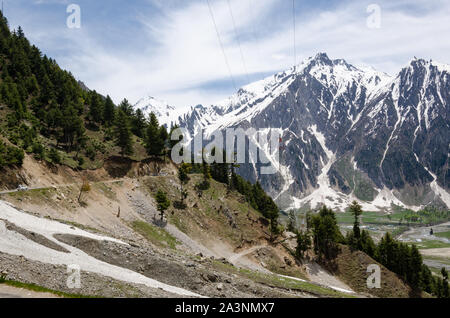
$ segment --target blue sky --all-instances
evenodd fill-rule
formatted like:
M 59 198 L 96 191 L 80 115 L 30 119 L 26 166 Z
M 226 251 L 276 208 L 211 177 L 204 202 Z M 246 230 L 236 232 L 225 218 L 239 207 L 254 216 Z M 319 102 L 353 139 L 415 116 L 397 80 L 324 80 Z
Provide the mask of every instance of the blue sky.
M 180 108 L 198 104 L 208 105 L 226 97 L 235 91 L 214 27 L 206 0 L 27 0 L 4 0 L 5 14 L 12 28 L 22 26 L 28 38 L 46 54 L 56 59 L 58 63 L 88 85 L 103 94 L 110 94 L 116 102 L 126 97 L 133 103 L 148 94 Z M 450 64 L 450 0 L 379 0 L 364 1 L 328 0 L 295 0 L 297 62 L 324 51 L 332 58 L 343 58 L 354 65 L 370 65 L 393 76 L 415 56 Z M 290 67 L 294 64 L 292 0 L 229 0 L 236 27 L 235 32 L 227 0 L 209 0 L 236 86 L 241 86 Z M 69 29 L 66 24 L 67 6 L 73 2 L 81 7 L 81 29 Z M 380 8 L 380 28 L 369 28 L 367 7 L 375 2 Z

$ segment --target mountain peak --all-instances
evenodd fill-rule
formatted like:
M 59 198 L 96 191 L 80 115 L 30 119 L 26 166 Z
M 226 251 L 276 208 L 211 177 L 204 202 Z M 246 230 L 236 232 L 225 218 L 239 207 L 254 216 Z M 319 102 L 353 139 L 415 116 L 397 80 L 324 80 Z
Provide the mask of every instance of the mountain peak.
M 411 69 L 415 69 L 426 68 L 435 67 L 441 72 L 445 72 L 450 73 L 450 65 L 448 64 L 438 62 L 431 60 L 433 59 L 427 60 L 420 58 L 414 57 L 409 63 L 407 67 Z
M 319 52 L 315 55 L 314 59 L 317 60 L 328 60 L 328 61 L 330 60 L 327 54 L 328 53 L 323 52 Z
M 312 58 L 310 58 L 310 64 L 313 64 L 318 65 L 316 64 L 323 65 L 332 65 L 332 61 L 328 56 L 327 54 L 323 52 L 319 52 Z
M 157 99 L 152 96 L 147 96 L 147 97 L 139 99 L 135 105 L 134 104 L 134 109 L 140 109 L 144 114 L 147 118 L 152 112 L 156 115 L 160 123 L 169 127 L 177 122 L 178 118 L 181 114 L 181 111 L 170 105 L 166 102 L 162 100 Z

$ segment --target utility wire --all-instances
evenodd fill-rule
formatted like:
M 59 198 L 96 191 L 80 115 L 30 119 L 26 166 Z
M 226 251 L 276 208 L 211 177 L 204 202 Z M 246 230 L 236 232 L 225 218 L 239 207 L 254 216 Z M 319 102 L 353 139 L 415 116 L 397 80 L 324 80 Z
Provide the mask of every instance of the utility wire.
M 227 58 L 224 48 L 216 22 L 214 16 L 209 0 L 206 0 L 209 10 L 215 29 L 220 46 L 224 57 L 225 62 L 229 72 L 230 77 L 232 81 L 235 91 L 237 91 L 237 87 Z
M 253 20 L 253 23 L 251 23 L 252 29 L 253 37 L 255 41 L 258 53 L 258 57 L 260 62 L 262 61 L 262 57 L 260 45 L 258 36 L 256 30 L 255 23 L 256 25 L 256 17 L 255 10 L 253 10 L 254 6 L 253 0 L 249 0 L 249 11 L 252 16 Z
M 235 35 L 236 39 L 237 39 L 240 52 L 241 58 L 243 64 L 244 70 L 246 74 L 248 84 L 250 84 L 250 82 L 247 68 L 241 45 L 239 37 L 237 30 L 235 21 L 232 9 L 230 2 L 230 0 L 227 0 L 227 2 L 231 17 Z

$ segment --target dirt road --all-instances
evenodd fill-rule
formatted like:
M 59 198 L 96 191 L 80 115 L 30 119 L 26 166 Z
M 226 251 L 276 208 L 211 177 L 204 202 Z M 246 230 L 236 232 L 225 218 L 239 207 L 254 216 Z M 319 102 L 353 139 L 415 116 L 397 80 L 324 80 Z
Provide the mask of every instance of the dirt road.
M 8 194 L 12 193 L 21 192 L 25 192 L 35 190 L 40 190 L 51 189 L 51 188 L 55 189 L 74 186 L 80 186 L 83 184 L 79 183 L 69 183 L 67 184 L 61 184 L 42 187 L 31 187 L 24 189 L 26 190 L 16 189 L 12 190 L 0 191 L 0 195 Z M 113 179 L 102 181 L 96 182 L 91 183 L 93 184 L 108 184 L 123 181 L 126 179 L 124 178 L 121 178 L 117 179 Z
M 59 298 L 58 296 L 50 293 L 37 292 L 28 290 L 27 289 L 14 287 L 2 284 L 0 284 L 0 298 Z

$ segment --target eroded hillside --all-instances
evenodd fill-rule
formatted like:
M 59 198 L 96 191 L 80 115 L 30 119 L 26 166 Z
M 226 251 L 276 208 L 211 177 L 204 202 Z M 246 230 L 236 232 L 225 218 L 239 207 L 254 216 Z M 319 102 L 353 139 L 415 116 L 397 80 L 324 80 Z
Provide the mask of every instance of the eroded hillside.
M 287 231 L 271 241 L 268 221 L 238 193 L 215 181 L 211 181 L 211 187 L 200 194 L 193 185 L 202 178 L 193 174 L 187 186 L 187 208 L 180 210 L 171 206 L 161 221 L 153 195 L 159 190 L 165 191 L 172 203 L 180 197 L 176 166 L 161 161 L 142 163 L 126 162 L 112 159 L 109 165 L 114 168 L 80 172 L 61 166 L 49 167 L 26 156 L 23 169 L 15 171 L 15 175 L 21 175 L 29 188 L 25 191 L 5 190 L 0 196 L 0 224 L 9 241 L 0 246 L 1 269 L 9 280 L 35 284 L 66 293 L 96 296 L 123 297 L 207 296 L 212 297 L 325 297 L 371 296 L 364 290 L 362 294 L 354 293 L 351 287 L 312 260 L 300 262 L 293 254 L 295 247 L 295 237 Z M 67 265 L 79 262 L 81 269 L 81 289 L 67 288 Z M 79 194 L 83 182 L 90 184 L 90 191 Z

